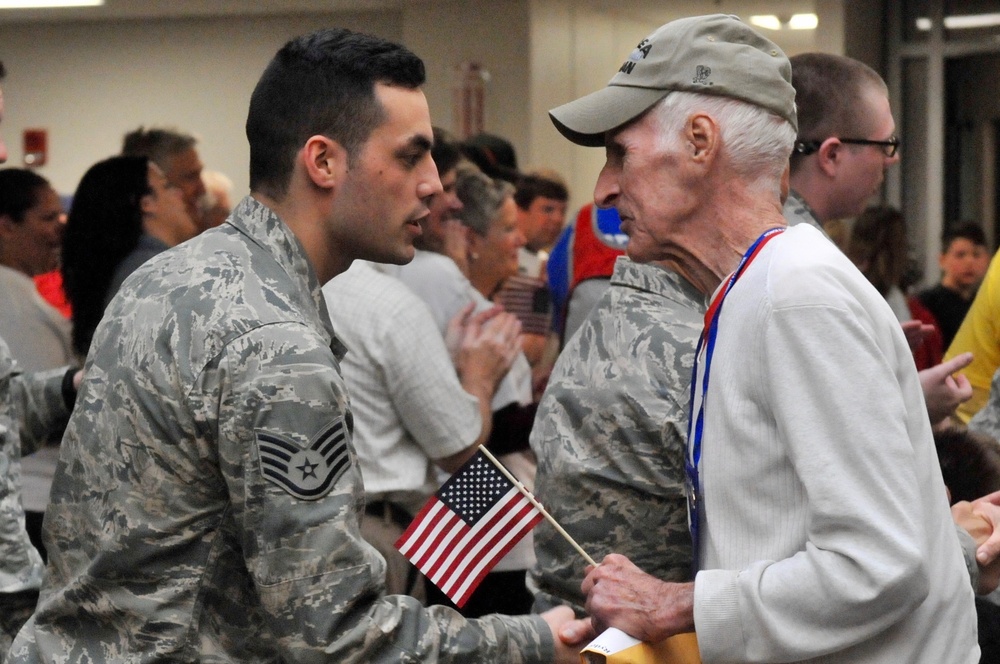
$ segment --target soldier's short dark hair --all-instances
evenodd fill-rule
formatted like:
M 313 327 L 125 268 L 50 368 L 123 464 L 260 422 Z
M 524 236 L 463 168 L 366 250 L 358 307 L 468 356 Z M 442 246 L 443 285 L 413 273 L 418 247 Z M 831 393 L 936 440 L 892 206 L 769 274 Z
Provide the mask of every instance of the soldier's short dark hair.
M 39 194 L 42 189 L 50 186 L 48 180 L 34 172 L 26 169 L 16 168 L 8 168 L 0 170 L 0 216 L 6 216 L 16 223 L 21 223 L 24 219 L 25 213 L 36 205 L 39 201 Z
M 798 122 L 798 141 L 822 141 L 830 137 L 865 138 L 868 106 L 859 102 L 867 90 L 887 91 L 886 85 L 878 73 L 860 61 L 848 57 L 826 53 L 803 53 L 790 58 Z M 791 163 L 793 172 L 805 156 L 793 152 Z
M 325 29 L 291 40 L 280 49 L 268 65 L 252 93 L 246 125 L 250 149 L 250 188 L 280 200 L 286 194 L 297 152 L 311 135 L 323 135 L 341 144 L 352 159 L 371 133 L 384 119 L 384 111 L 375 95 L 375 82 L 414 89 L 425 83 L 424 63 L 405 47 L 379 38 L 343 29 Z
M 197 139 L 192 135 L 168 128 L 140 127 L 124 136 L 121 154 L 125 156 L 144 157 L 154 162 L 163 172 L 168 170 L 168 160 L 172 157 L 195 147 Z
M 568 189 L 564 183 L 552 178 L 539 174 L 534 173 L 523 176 L 517 181 L 514 199 L 519 208 L 526 211 L 536 199 L 540 197 L 566 202 L 569 198 Z

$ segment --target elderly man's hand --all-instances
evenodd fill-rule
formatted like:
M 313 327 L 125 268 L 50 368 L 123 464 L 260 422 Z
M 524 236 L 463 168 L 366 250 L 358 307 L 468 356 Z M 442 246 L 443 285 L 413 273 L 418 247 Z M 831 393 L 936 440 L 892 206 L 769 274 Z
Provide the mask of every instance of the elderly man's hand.
M 930 368 L 919 372 L 919 376 L 925 398 L 927 408 L 932 424 L 936 424 L 952 414 L 958 406 L 972 396 L 972 388 L 967 378 L 963 374 L 951 375 L 970 364 L 973 358 L 972 353 L 962 353 L 954 358 Z
M 658 642 L 676 634 L 694 631 L 693 603 L 694 583 L 666 583 L 643 572 L 625 557 L 617 554 L 609 554 L 598 567 L 590 567 L 582 585 L 583 592 L 587 594 L 586 608 L 598 633 L 609 627 L 615 627 L 635 638 L 648 642 Z
M 952 506 L 952 512 L 955 522 L 966 530 L 973 538 L 977 545 L 976 559 L 980 570 L 980 576 L 977 594 L 988 594 L 1000 586 L 1000 528 L 997 527 L 1000 522 L 1000 490 L 982 497 L 970 503 L 963 501 Z

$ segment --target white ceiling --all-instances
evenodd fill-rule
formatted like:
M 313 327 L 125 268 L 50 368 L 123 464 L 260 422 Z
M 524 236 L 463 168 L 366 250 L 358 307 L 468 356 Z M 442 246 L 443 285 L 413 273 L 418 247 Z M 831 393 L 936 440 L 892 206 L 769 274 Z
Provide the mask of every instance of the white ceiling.
M 97 7 L 39 9 L 0 9 L 0 22 L 35 21 L 59 21 L 156 18 L 200 17 L 232 15 L 254 15 L 349 11 L 373 11 L 399 8 L 405 5 L 412 5 L 434 0 L 105 0 L 105 5 Z
M 123 19 L 195 17 L 234 15 L 253 15 L 353 11 L 379 11 L 415 7 L 426 4 L 454 2 L 458 0 L 105 0 L 105 5 L 99 7 L 77 8 L 0 10 L 0 23 L 30 21 L 63 21 Z M 665 8 L 674 14 L 734 13 L 743 16 L 760 13 L 784 15 L 813 11 L 814 0 L 673 0 L 666 6 L 662 0 L 631 0 L 623 4 L 620 0 L 573 0 L 578 3 L 599 7 L 609 12 L 652 17 L 662 14 Z M 495 0 L 502 3 L 516 0 Z

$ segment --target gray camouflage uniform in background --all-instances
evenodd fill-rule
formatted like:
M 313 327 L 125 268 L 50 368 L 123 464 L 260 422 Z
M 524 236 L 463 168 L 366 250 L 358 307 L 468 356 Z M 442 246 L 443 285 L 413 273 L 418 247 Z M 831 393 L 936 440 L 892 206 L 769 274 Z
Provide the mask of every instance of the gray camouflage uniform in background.
M 1000 369 L 994 373 L 991 383 L 989 397 L 985 406 L 978 411 L 969 421 L 968 428 L 973 431 L 985 434 L 1000 441 Z
M 25 529 L 25 517 L 21 499 L 20 461 L 22 456 L 33 452 L 49 440 L 65 426 L 69 413 L 62 392 L 62 382 L 68 367 L 22 375 L 13 359 L 6 343 L 0 338 L 0 661 L 18 630 L 31 615 L 42 580 L 44 567 L 41 557 L 32 544 Z
M 444 607 L 425 609 L 409 596 L 383 597 L 384 560 L 359 535 L 358 521 L 363 505 L 363 483 L 350 442 L 351 411 L 338 363 L 344 349 L 334 335 L 319 284 L 298 240 L 268 208 L 246 197 L 227 223 L 153 259 L 126 281 L 96 333 L 85 380 L 67 431 L 45 526 L 51 564 L 36 614 L 20 633 L 10 653 L 13 662 L 202 661 L 283 662 L 539 662 L 553 658 L 550 630 L 538 616 L 468 621 Z
M 654 265 L 641 265 L 622 257 L 617 260 L 609 288 L 559 356 L 541 400 L 530 441 L 539 460 L 535 496 L 595 561 L 612 552 L 626 555 L 643 570 L 663 580 L 686 581 L 692 577 L 692 546 L 687 522 L 684 461 L 686 446 L 688 401 L 695 346 L 703 325 L 704 297 L 680 275 Z M 537 563 L 529 575 L 529 587 L 535 594 L 536 611 L 569 602 L 582 614 L 585 597 L 580 591 L 586 561 L 545 521 L 534 530 Z
M 801 223 L 805 223 L 814 227 L 823 232 L 824 236 L 829 237 L 813 211 L 801 196 L 801 195 L 791 189 L 783 207 L 782 211 L 786 221 L 789 226 L 794 226 Z

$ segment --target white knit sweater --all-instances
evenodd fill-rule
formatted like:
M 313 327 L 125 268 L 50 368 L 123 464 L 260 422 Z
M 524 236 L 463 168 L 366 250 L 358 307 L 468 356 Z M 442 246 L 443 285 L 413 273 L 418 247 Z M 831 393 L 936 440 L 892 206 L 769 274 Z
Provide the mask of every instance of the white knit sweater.
M 920 385 L 907 342 L 886 302 L 834 245 L 813 228 L 801 224 L 768 243 L 731 292 L 722 310 L 708 396 L 700 476 L 703 489 L 700 564 L 695 586 L 695 622 L 704 662 L 844 662 L 971 663 L 979 661 L 973 595 L 948 506 Z

